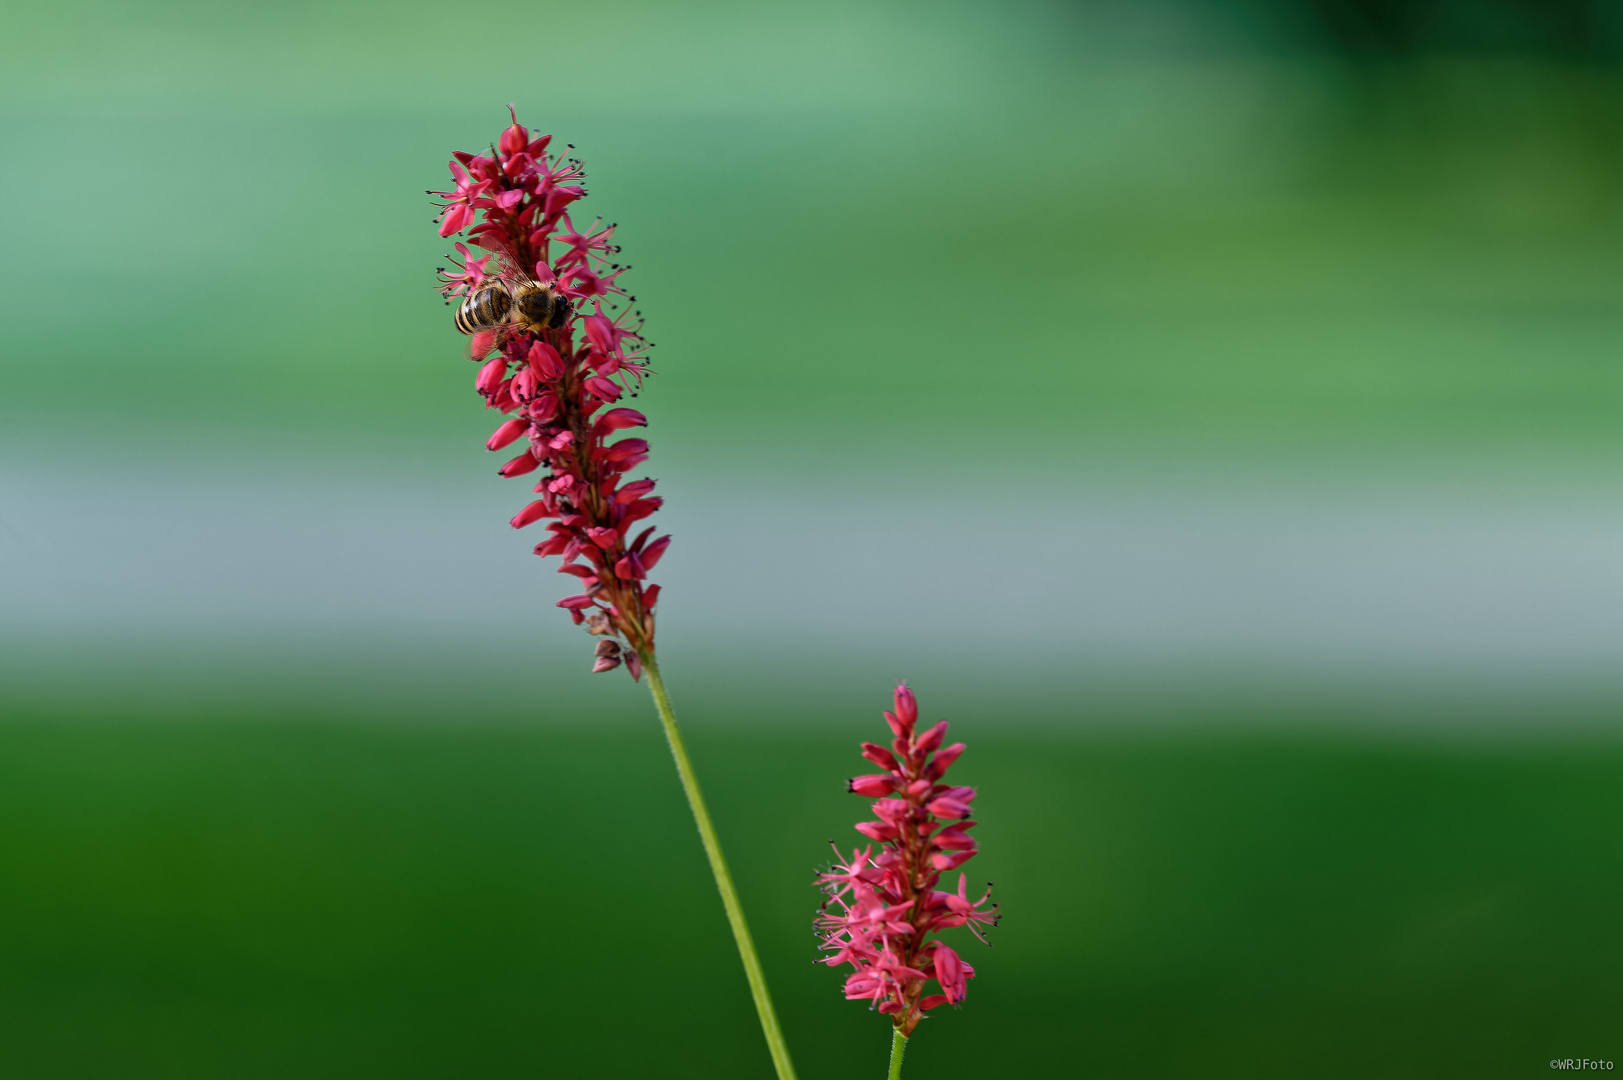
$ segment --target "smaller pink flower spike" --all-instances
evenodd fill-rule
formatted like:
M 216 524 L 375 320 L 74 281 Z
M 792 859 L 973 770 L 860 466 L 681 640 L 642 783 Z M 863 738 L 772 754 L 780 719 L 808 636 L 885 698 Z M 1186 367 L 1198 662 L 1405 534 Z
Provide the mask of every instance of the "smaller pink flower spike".
M 895 737 L 891 748 L 863 742 L 862 757 L 887 771 L 848 780 L 849 791 L 876 800 L 872 809 L 877 820 L 858 823 L 855 829 L 877 844 L 854 850 L 847 859 L 836 845 L 836 862 L 816 880 L 827 895 L 814 924 L 830 967 L 849 963 L 855 970 L 844 985 L 847 999 L 866 1001 L 908 1037 L 926 1012 L 943 1004 L 961 1005 L 975 969 L 937 935 L 944 930 L 966 926 L 979 941 L 999 919 L 996 904 L 989 907 L 991 888 L 976 902 L 968 899 L 967 875 L 961 875 L 956 896 L 936 889 L 941 873 L 961 866 L 977 853 L 976 841 L 966 832 L 977 823 L 967 819 L 975 789 L 939 782 L 966 747 L 960 742 L 939 750 L 947 728 L 944 722 L 917 733 L 918 707 L 911 689 L 897 686 L 893 711 L 883 714 Z M 930 980 L 936 981 L 942 993 L 923 994 Z

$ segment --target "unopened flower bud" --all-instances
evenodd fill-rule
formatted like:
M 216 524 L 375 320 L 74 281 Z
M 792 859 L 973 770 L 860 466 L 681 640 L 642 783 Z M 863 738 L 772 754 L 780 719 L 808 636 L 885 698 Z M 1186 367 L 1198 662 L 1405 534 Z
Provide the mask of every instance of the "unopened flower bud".
M 503 477 L 509 478 L 527 473 L 535 470 L 541 464 L 528 450 L 526 452 L 508 462 L 498 470 L 498 474 Z
M 622 406 L 605 411 L 597 420 L 594 426 L 595 433 L 605 435 L 616 430 L 637 426 L 644 426 L 647 422 L 646 418 L 640 411 Z
M 536 341 L 531 346 L 527 355 L 527 362 L 543 379 L 556 380 L 565 373 L 562 361 L 556 349 L 546 342 Z
M 937 941 L 933 954 L 933 970 L 949 1002 L 956 1003 L 963 1001 L 966 992 L 967 966 L 961 960 L 956 952 L 943 943 Z
M 510 392 L 516 401 L 524 403 L 535 397 L 539 383 L 539 379 L 533 370 L 527 366 L 522 368 L 514 375 L 510 385 Z
M 942 742 L 948 729 L 948 725 L 946 721 L 939 722 L 917 738 L 916 747 L 917 753 L 926 754 L 935 750 Z
M 886 774 L 855 777 L 848 781 L 848 791 L 866 797 L 879 797 L 888 796 L 897 789 L 899 782 L 896 777 Z
M 501 134 L 498 144 L 499 151 L 506 155 L 514 155 L 526 152 L 529 142 L 529 135 L 527 129 L 518 123 L 515 115 L 513 124 Z
M 498 356 L 484 364 L 475 380 L 475 387 L 478 392 L 487 396 L 493 395 L 505 379 L 508 361 L 505 356 Z
M 639 555 L 644 571 L 652 571 L 670 545 L 672 538 L 667 535 L 648 545 Z
M 926 806 L 930 813 L 938 817 L 949 819 L 955 819 L 966 818 L 972 810 L 966 803 L 944 796 L 932 801 Z
M 894 695 L 895 712 L 898 718 L 906 727 L 911 728 L 916 724 L 918 713 L 916 700 L 911 690 L 905 684 L 897 685 Z
M 556 417 L 559 406 L 559 397 L 551 391 L 542 391 L 534 397 L 527 407 L 526 412 L 530 419 L 539 423 L 547 423 Z
M 510 524 L 514 529 L 522 528 L 526 526 L 551 515 L 546 500 L 537 500 L 532 502 L 510 520 Z
M 966 749 L 965 744 L 961 743 L 956 743 L 935 753 L 925 772 L 925 776 L 932 781 L 938 780 Z
M 487 450 L 496 451 L 508 446 L 526 433 L 529 427 L 528 420 L 514 418 L 506 421 L 498 427 L 487 442 Z
M 899 771 L 900 767 L 895 756 L 890 751 L 879 745 L 865 741 L 862 745 L 862 756 L 883 768 Z
M 619 338 L 617 329 L 611 321 L 601 315 L 589 315 L 582 320 L 587 338 L 598 351 L 605 354 L 612 353 L 616 348 Z

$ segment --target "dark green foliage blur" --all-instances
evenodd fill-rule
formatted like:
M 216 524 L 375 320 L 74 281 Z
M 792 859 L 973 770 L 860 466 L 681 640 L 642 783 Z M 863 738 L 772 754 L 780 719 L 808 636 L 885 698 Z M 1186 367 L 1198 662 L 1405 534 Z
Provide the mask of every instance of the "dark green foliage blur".
M 645 717 L 615 716 L 599 732 L 319 723 L 144 725 L 13 721 L 0 733 L 0 1055 L 8 1075 L 47 1078 L 578 1076 L 641 1078 L 763 1076 L 769 1068 L 731 945 L 663 746 Z M 980 972 L 965 1008 L 929 1020 L 908 1055 L 917 1075 L 1281 1077 L 1522 1076 L 1561 1056 L 1607 1056 L 1622 1034 L 1615 975 L 1623 958 L 1623 839 L 1594 825 L 1623 815 L 1623 748 L 1615 742 L 1384 745 L 1364 739 L 1215 736 L 1161 738 L 987 736 L 961 724 L 972 747 L 957 770 L 979 787 L 984 854 L 971 863 L 972 881 L 995 880 L 1008 914 L 991 950 L 964 945 Z M 850 843 L 859 800 L 842 792 L 868 726 L 826 717 L 824 734 L 742 734 L 697 724 L 693 741 L 803 1077 L 878 1075 L 888 1039 L 884 1020 L 839 997 L 839 975 L 813 963 L 811 874 L 831 836 Z

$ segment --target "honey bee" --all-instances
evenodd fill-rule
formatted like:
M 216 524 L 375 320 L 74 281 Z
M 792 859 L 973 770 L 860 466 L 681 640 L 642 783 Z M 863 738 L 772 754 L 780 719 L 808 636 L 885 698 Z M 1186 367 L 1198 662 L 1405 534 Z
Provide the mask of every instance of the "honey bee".
M 492 347 L 497 347 L 511 332 L 539 333 L 543 330 L 561 328 L 572 313 L 572 304 L 555 287 L 539 282 L 522 270 L 507 251 L 498 251 L 495 256 L 499 269 L 498 275 L 486 279 L 468 294 L 456 311 L 454 324 L 462 334 L 473 335 L 492 330 L 496 336 Z

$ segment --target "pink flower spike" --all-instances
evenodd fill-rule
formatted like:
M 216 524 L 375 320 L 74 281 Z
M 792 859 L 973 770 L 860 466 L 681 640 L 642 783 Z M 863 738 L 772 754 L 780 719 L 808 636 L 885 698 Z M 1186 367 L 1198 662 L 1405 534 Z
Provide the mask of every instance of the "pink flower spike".
M 438 273 L 440 294 L 455 307 L 454 326 L 470 338 L 469 358 L 479 362 L 474 384 L 487 407 L 502 414 L 486 444 L 492 451 L 515 445 L 528 448 L 499 470 L 506 478 L 541 472 L 523 482 L 535 494 L 509 523 L 518 529 L 546 519 L 545 537 L 532 548 L 538 557 L 556 556 L 575 593 L 555 602 L 593 645 L 591 671 L 601 674 L 623 666 L 635 681 L 647 671 L 653 698 L 757 1003 L 777 1076 L 790 1078 L 794 1070 L 766 994 L 765 981 L 696 778 L 688 761 L 656 658 L 656 610 L 661 588 L 647 579 L 672 544 L 648 518 L 664 506 L 653 479 L 639 477 L 652 449 L 646 439 L 613 434 L 649 423 L 642 412 L 616 404 L 640 393 L 653 373 L 642 323 L 626 285 L 613 225 L 578 228 L 566 211 L 587 195 L 584 167 L 571 151 L 549 152 L 551 135 L 533 135 L 510 107 L 511 123 L 488 143 L 488 153 L 454 152 L 450 162 L 451 190 L 435 193 L 439 235 L 454 238 L 457 255 Z M 878 960 L 878 978 L 858 977 L 851 987 L 875 1005 L 896 999 L 894 988 L 928 978 L 927 970 L 908 968 L 888 938 L 908 932 L 917 897 L 875 903 L 873 887 L 885 870 L 864 864 L 860 896 L 839 905 L 852 933 L 881 945 L 849 943 L 846 954 L 854 961 Z M 529 599 L 529 584 L 500 572 L 488 576 L 520 603 Z M 534 679 L 534 672 L 492 671 L 490 678 Z
M 844 987 L 847 998 L 866 1001 L 890 1018 L 901 1035 L 910 1035 L 925 1012 L 944 1004 L 962 1004 L 974 969 L 936 935 L 965 926 L 979 941 L 998 918 L 996 906 L 985 909 L 991 893 L 971 904 L 963 878 L 956 896 L 937 889 L 941 872 L 959 867 L 977 854 L 977 844 L 965 832 L 976 823 L 965 820 L 974 789 L 936 783 L 963 751 L 962 743 L 932 755 L 946 731 L 943 723 L 914 738 L 919 712 L 912 692 L 904 686 L 896 689 L 895 712 L 884 714 L 896 737 L 891 749 L 872 743 L 862 743 L 862 756 L 888 771 L 849 780 L 852 793 L 873 799 L 873 820 L 857 822 L 856 831 L 880 846 L 877 855 L 871 847 L 838 858 L 835 865 L 816 879 L 827 897 L 814 924 L 828 965 L 850 964 L 854 970 Z M 943 994 L 923 994 L 932 977 L 940 984 Z
M 513 478 L 544 469 L 534 486 L 537 497 L 511 520 L 519 528 L 552 518 L 554 534 L 534 547 L 538 555 L 560 555 L 589 590 L 563 604 L 577 624 L 585 624 L 584 610 L 594 608 L 595 638 L 613 637 L 633 678 L 641 677 L 640 652 L 654 649 L 653 607 L 659 588 L 646 579 L 670 545 L 669 537 L 627 545 L 632 524 L 655 513 L 663 501 L 651 494 L 654 482 L 625 480 L 651 452 L 645 439 L 608 441 L 615 431 L 648 424 L 640 410 L 614 406 L 651 374 L 640 320 L 618 282 L 626 267 L 619 262 L 614 226 L 577 228 L 565 212 L 586 195 L 584 170 L 574 157 L 550 154 L 551 136 L 532 133 L 510 109 L 510 121 L 484 155 L 458 151 L 450 157 L 450 190 L 438 193 L 440 235 L 455 238 L 456 255 L 439 275 L 444 298 L 462 305 L 456 324 L 470 334 L 469 356 L 481 362 L 474 384 L 487 406 L 505 414 L 485 444 L 494 452 L 528 437 L 531 450 L 503 464 L 500 475 Z M 504 285 L 509 299 L 504 320 L 492 327 L 491 283 Z M 517 288 L 524 274 L 530 299 L 520 305 Z

